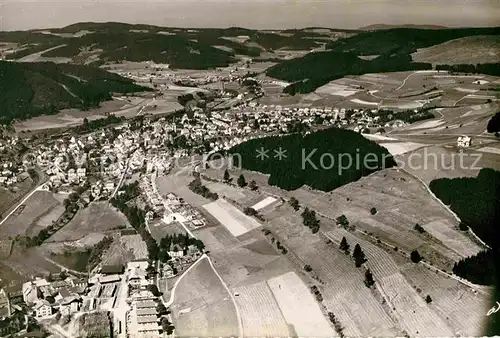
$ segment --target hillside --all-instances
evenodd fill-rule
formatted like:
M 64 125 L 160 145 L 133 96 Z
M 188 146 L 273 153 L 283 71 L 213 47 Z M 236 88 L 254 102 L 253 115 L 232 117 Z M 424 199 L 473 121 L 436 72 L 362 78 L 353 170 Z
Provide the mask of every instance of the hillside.
M 415 52 L 420 48 L 425 48 L 451 40 L 469 36 L 484 35 L 500 35 L 500 27 L 494 28 L 471 28 L 449 29 L 434 30 L 410 28 L 397 28 L 385 30 L 370 31 L 347 38 L 329 43 L 326 48 L 339 52 L 351 52 L 360 55 L 389 55 L 395 53 L 402 53 L 407 54 Z
M 150 90 L 151 89 L 135 85 L 132 81 L 115 74 L 94 67 L 64 64 L 44 63 L 17 63 L 0 61 L 0 124 L 8 124 L 14 120 L 27 118 L 45 114 L 56 114 L 60 109 L 70 108 L 87 109 L 98 106 L 101 102 L 112 99 L 112 93 L 130 93 Z
M 432 69 L 432 64 L 428 62 L 418 62 L 418 60 L 412 60 L 411 54 L 419 48 L 424 48 L 466 36 L 487 35 L 496 37 L 500 36 L 500 28 L 448 29 L 434 30 L 410 28 L 394 28 L 394 29 L 371 31 L 362 33 L 349 37 L 331 42 L 326 45 L 327 51 L 308 54 L 302 57 L 282 62 L 269 69 L 266 75 L 279 79 L 295 83 L 285 88 L 284 92 L 291 94 L 300 93 L 309 93 L 332 80 L 349 75 L 359 75 L 367 73 L 393 72 L 402 71 Z M 374 56 L 374 59 L 361 59 L 362 56 Z M 490 70 L 491 66 L 487 66 L 488 75 L 492 73 Z
M 451 40 L 428 48 L 420 49 L 416 52 L 412 54 L 412 59 L 417 62 L 426 62 L 434 64 L 446 64 L 450 65 L 459 64 L 468 64 L 491 63 L 500 62 L 500 35 L 479 35 Z
M 274 78 L 280 79 L 294 83 L 285 88 L 284 92 L 291 94 L 300 93 L 308 93 L 312 92 L 317 88 L 333 80 L 349 75 L 361 75 L 367 73 L 392 72 L 401 71 L 432 69 L 431 64 L 411 62 L 411 57 L 408 55 L 380 56 L 372 60 L 362 60 L 352 53 L 346 52 L 325 51 L 308 54 L 301 58 L 284 61 L 268 69 L 267 75 Z
M 59 47 L 41 54 L 45 57 L 63 57 L 72 58 L 74 62 L 93 62 L 100 65 L 107 62 L 132 61 L 151 61 L 170 64 L 172 68 L 195 69 L 206 69 L 226 66 L 235 61 L 236 55 L 244 55 L 252 57 L 259 57 L 262 51 L 271 51 L 279 49 L 292 50 L 309 50 L 320 46 L 332 40 L 333 33 L 329 31 L 322 33 L 300 30 L 281 32 L 268 32 L 234 27 L 225 29 L 191 29 L 162 27 L 147 25 L 136 25 L 120 23 L 89 23 L 76 24 L 61 28 L 42 31 L 18 32 L 7 32 L 0 34 L 0 42 L 17 42 L 21 47 L 16 52 L 7 56 L 10 59 L 16 60 L 28 55 Z M 90 54 L 93 58 L 89 59 Z
M 393 159 L 386 149 L 367 139 L 358 133 L 343 129 L 332 128 L 304 135 L 298 134 L 291 134 L 281 137 L 277 136 L 254 139 L 236 146 L 229 150 L 229 154 L 239 154 L 241 158 L 241 166 L 246 169 L 270 175 L 268 183 L 287 190 L 293 190 L 305 185 L 324 191 L 330 191 L 338 187 L 359 179 L 382 168 L 388 168 L 396 165 Z M 267 155 L 258 156 L 261 149 L 268 150 Z M 277 155 L 280 150 L 284 156 Z M 237 155 L 233 159 L 238 160 Z

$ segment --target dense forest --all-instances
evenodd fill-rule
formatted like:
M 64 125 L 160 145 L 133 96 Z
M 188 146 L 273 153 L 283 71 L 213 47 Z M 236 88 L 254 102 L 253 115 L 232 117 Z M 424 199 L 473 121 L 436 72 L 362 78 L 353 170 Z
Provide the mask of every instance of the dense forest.
M 490 251 L 467 258 L 456 264 L 454 268 L 455 273 L 476 283 L 483 284 L 490 284 L 494 282 L 495 271 L 497 271 L 500 258 L 500 214 L 500 172 L 487 168 L 482 168 L 477 178 L 461 178 L 449 179 L 445 178 L 434 180 L 430 183 L 430 188 L 434 193 L 438 197 L 456 213 L 464 225 L 469 227 L 478 236 L 491 247 Z
M 320 46 L 328 36 L 316 33 L 297 30 L 286 35 L 241 28 L 213 29 L 188 29 L 161 27 L 149 25 L 137 25 L 109 22 L 111 23 L 80 23 L 57 29 L 50 29 L 55 34 L 73 34 L 83 31 L 87 31 L 85 35 L 69 37 L 31 32 L 7 32 L 0 34 L 0 41 L 11 42 L 18 42 L 26 47 L 6 56 L 10 59 L 17 59 L 35 53 L 51 49 L 41 55 L 45 57 L 68 57 L 73 59 L 83 51 L 92 51 L 100 56 L 93 64 L 101 64 L 107 61 L 115 62 L 123 60 L 136 61 L 154 61 L 158 63 L 168 63 L 174 68 L 197 69 L 204 69 L 226 66 L 235 61 L 235 55 L 244 55 L 252 57 L 258 57 L 264 49 L 270 51 L 278 49 L 307 50 Z M 246 41 L 232 39 L 240 36 L 248 37 Z M 224 50 L 215 46 L 223 46 Z
M 116 74 L 94 67 L 65 64 L 58 64 L 45 62 L 39 63 L 17 63 L 0 61 L 0 124 L 8 124 L 14 120 L 23 119 L 46 114 L 54 114 L 62 109 L 69 108 L 88 109 L 99 106 L 101 102 L 112 99 L 112 93 L 129 93 L 152 90 L 134 84 L 132 80 L 126 79 Z
M 276 136 L 254 139 L 236 146 L 229 150 L 229 154 L 240 154 L 242 162 L 241 166 L 246 169 L 270 175 L 268 183 L 287 190 L 297 189 L 303 185 L 307 185 L 317 190 L 329 191 L 345 184 L 349 183 L 378 170 L 394 166 L 394 160 L 387 150 L 373 142 L 368 140 L 358 133 L 352 131 L 335 128 L 331 128 L 303 135 L 298 133 L 280 137 Z M 261 150 L 268 150 L 267 156 L 256 157 Z M 286 157 L 279 158 L 277 152 L 281 149 Z M 367 157 L 368 161 L 364 161 L 366 154 L 372 154 Z M 234 156 L 234 160 L 238 161 L 238 156 Z M 353 161 L 349 166 L 349 159 Z

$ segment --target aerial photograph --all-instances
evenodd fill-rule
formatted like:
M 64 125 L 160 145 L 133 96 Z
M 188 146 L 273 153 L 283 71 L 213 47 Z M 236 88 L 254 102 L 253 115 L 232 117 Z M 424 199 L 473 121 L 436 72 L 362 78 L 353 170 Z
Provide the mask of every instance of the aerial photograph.
M 500 0 L 5 0 L 0 2 L 0 338 L 183 338 L 478 337 L 500 337 Z

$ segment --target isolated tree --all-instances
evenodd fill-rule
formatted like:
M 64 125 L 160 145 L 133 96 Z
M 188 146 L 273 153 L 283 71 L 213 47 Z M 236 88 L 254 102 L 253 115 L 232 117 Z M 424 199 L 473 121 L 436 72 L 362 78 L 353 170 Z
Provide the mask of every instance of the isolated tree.
M 432 299 L 430 295 L 427 295 L 425 299 L 426 303 L 431 303 L 432 301 Z
M 359 244 L 356 244 L 356 245 L 353 252 L 353 257 L 355 261 L 355 265 L 356 267 L 360 267 L 365 261 L 366 263 L 366 258 L 364 253 L 361 248 Z
M 426 232 L 425 230 L 420 224 L 416 223 L 414 227 L 414 229 L 420 233 L 424 233 Z
M 350 246 L 347 241 L 345 237 L 343 237 L 341 241 L 340 246 L 339 248 L 347 254 L 349 253 L 349 250 Z
M 417 263 L 421 261 L 422 259 L 422 258 L 418 251 L 417 250 L 413 250 L 411 253 L 410 257 L 412 262 Z
M 349 222 L 346 216 L 344 215 L 342 215 L 338 217 L 337 216 L 336 223 L 341 225 L 345 228 L 346 227 L 349 225 Z
M 289 201 L 289 205 L 296 211 L 299 210 L 300 207 L 299 202 L 295 197 L 291 197 Z
M 365 278 L 364 282 L 367 287 L 370 288 L 373 284 L 374 286 L 375 280 L 374 282 L 373 276 L 369 268 L 365 272 Z
M 304 268 L 305 271 L 310 272 L 312 271 L 312 267 L 309 265 L 305 265 Z
M 377 213 L 377 209 L 374 207 L 372 207 L 370 211 L 371 214 L 374 215 Z
M 245 187 L 247 184 L 245 179 L 243 175 L 244 174 L 240 174 L 240 175 L 237 180 L 237 183 L 239 187 Z
M 257 190 L 257 188 L 258 188 L 256 183 L 255 180 L 252 180 L 251 182 L 250 180 L 249 187 L 251 190 Z
M 227 169 L 225 169 L 223 177 L 223 179 L 225 182 L 229 182 L 230 178 L 230 175 Z
M 468 231 L 469 227 L 464 222 L 460 222 L 459 226 L 459 230 L 464 231 Z

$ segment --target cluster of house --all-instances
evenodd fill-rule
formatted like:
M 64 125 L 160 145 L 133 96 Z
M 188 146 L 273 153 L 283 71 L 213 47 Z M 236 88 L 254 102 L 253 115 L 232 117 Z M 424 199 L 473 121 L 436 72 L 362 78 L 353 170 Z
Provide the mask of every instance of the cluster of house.
M 63 316 L 70 316 L 80 310 L 82 303 L 82 298 L 86 293 L 88 289 L 88 280 L 74 277 L 69 277 L 63 280 L 54 281 L 50 282 L 45 279 L 40 278 L 24 283 L 22 287 L 22 294 L 24 302 L 33 310 L 36 318 L 40 319 L 49 317 L 58 312 Z
M 167 264 L 161 264 L 160 266 L 161 276 L 169 278 L 173 277 L 184 271 L 188 268 L 195 262 L 199 259 L 202 254 L 195 245 L 191 245 L 186 249 L 182 248 L 179 244 L 171 243 L 168 253 L 171 258 Z
M 30 177 L 29 173 L 26 171 L 24 166 L 16 166 L 13 162 L 9 161 L 0 162 L 0 185 L 7 187 L 11 187 L 26 180 L 26 179 Z

